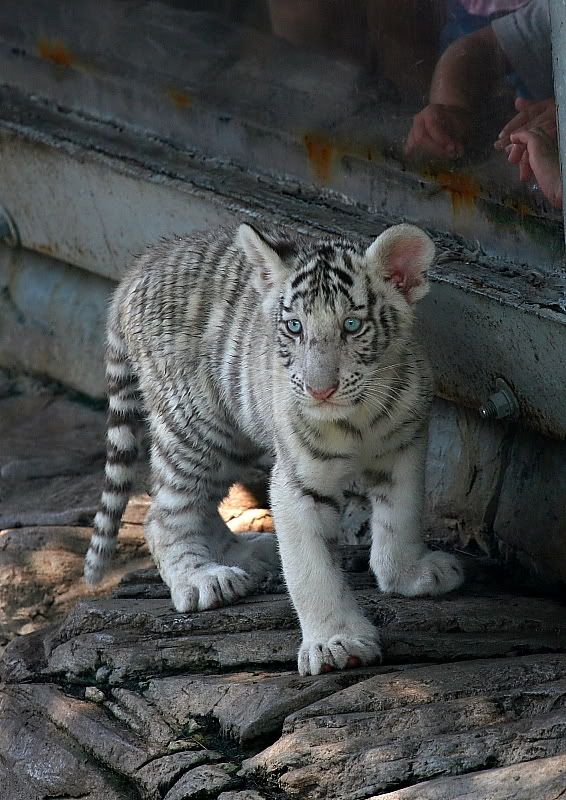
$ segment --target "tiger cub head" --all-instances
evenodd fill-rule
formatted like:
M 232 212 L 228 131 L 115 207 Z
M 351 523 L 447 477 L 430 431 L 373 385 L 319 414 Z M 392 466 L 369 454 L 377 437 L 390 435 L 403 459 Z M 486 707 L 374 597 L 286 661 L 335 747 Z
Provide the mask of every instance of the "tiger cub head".
M 287 371 L 290 389 L 297 401 L 314 416 L 322 418 L 347 417 L 355 407 L 369 398 L 386 366 L 398 361 L 410 338 L 414 316 L 413 305 L 428 292 L 427 271 L 434 258 L 434 244 L 427 234 L 415 226 L 403 224 L 389 228 L 367 247 L 344 239 L 308 241 L 280 240 L 243 223 L 238 230 L 237 241 L 253 268 L 252 281 L 261 298 L 267 324 L 273 324 L 275 343 L 281 364 Z

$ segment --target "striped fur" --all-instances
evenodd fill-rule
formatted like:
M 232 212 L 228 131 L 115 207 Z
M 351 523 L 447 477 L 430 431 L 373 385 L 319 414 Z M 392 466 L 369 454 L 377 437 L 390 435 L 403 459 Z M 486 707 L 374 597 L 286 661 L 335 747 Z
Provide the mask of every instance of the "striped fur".
M 421 230 L 404 224 L 387 230 L 369 248 L 346 240 L 309 240 L 263 233 L 243 224 L 236 233 L 224 230 L 162 242 L 142 255 L 117 290 L 109 316 L 107 367 L 109 398 L 108 454 L 105 486 L 85 567 L 86 579 L 99 580 L 112 554 L 132 482 L 137 449 L 136 431 L 143 407 L 151 439 L 152 503 L 145 529 L 148 543 L 177 611 L 195 611 L 233 602 L 251 591 L 264 574 L 279 564 L 273 536 L 265 534 L 232 535 L 216 508 L 244 466 L 266 451 L 275 457 L 271 493 L 283 570 L 304 633 L 298 667 L 303 674 L 375 660 L 380 654 L 378 633 L 360 612 L 330 554 L 329 542 L 336 533 L 346 487 L 353 482 L 364 485 L 373 505 L 371 566 L 382 589 L 412 595 L 445 592 L 461 583 L 461 569 L 452 557 L 426 550 L 419 531 L 431 382 L 428 366 L 413 333 L 413 304 L 427 292 L 426 273 L 435 249 Z

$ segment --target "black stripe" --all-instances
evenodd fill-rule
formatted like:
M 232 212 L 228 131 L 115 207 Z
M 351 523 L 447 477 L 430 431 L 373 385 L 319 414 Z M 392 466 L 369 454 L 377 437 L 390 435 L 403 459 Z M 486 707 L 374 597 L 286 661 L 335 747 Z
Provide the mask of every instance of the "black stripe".
M 310 268 L 298 273 L 295 277 L 291 283 L 291 288 L 296 289 L 301 283 L 312 275 L 316 270 L 316 266 L 315 268 Z
M 115 394 L 131 386 L 136 384 L 136 377 L 134 373 L 130 371 L 129 373 L 120 377 L 114 377 L 110 375 L 109 370 L 106 374 L 107 388 L 107 394 Z M 120 363 L 129 366 L 125 360 Z
M 158 505 L 159 511 L 168 516 L 172 517 L 178 514 L 184 514 L 188 512 L 194 512 L 197 516 L 201 516 L 203 508 L 202 502 L 199 503 L 197 497 L 196 501 L 187 500 L 185 504 L 179 507 L 173 508 L 163 503 L 158 501 Z
M 304 485 L 297 476 L 292 476 L 291 479 L 292 484 L 305 496 L 309 497 L 317 503 L 327 505 L 339 513 L 341 508 L 339 503 L 331 496 L 322 494 L 313 489 Z
M 111 464 L 116 464 L 126 466 L 130 466 L 136 463 L 138 455 L 138 447 L 127 450 L 119 450 L 113 445 L 109 443 L 107 450 L 106 463 Z
M 374 307 L 376 303 L 377 299 L 377 295 L 373 289 L 370 278 L 366 274 L 366 289 L 368 300 L 368 304 L 370 308 Z
M 344 432 L 357 438 L 362 441 L 363 435 L 361 430 L 347 420 L 343 419 L 339 419 L 334 421 L 334 425 Z
M 155 436 L 152 441 L 152 447 L 156 450 L 158 455 L 164 460 L 173 473 L 185 482 L 182 486 L 187 486 L 187 481 L 193 481 L 197 482 L 203 479 L 203 475 L 207 472 L 208 464 L 204 465 L 202 461 L 198 461 L 194 459 L 194 452 L 189 455 L 185 452 L 178 457 L 190 463 L 191 473 L 182 465 L 175 461 L 175 455 L 169 452 L 167 445 Z
M 399 331 L 400 324 L 399 319 L 399 313 L 397 309 L 393 306 L 389 305 L 388 307 L 389 313 L 392 319 L 391 322 L 392 322 L 393 330 L 392 335 L 393 337 L 397 335 Z
M 142 415 L 140 408 L 122 411 L 111 409 L 108 411 L 107 424 L 108 428 L 115 427 L 119 427 L 124 425 L 133 428 L 140 422 Z
M 392 473 L 384 470 L 379 470 L 367 469 L 363 471 L 363 475 L 367 480 L 372 482 L 372 485 L 393 485 L 393 478 Z
M 229 334 L 234 321 L 234 309 L 237 308 L 239 299 L 242 291 L 242 282 L 243 272 L 236 275 L 231 288 L 227 294 L 224 293 L 225 307 L 223 320 L 216 333 L 216 341 L 213 356 L 213 361 L 217 367 L 221 367 L 224 360 L 226 343 L 229 341 Z
M 294 433 L 297 437 L 301 446 L 314 458 L 324 461 L 327 461 L 337 459 L 345 459 L 350 458 L 348 454 L 336 452 L 330 452 L 322 450 L 312 443 L 305 431 L 291 422 L 291 426 Z
M 332 274 L 336 276 L 340 281 L 350 288 L 353 284 L 353 280 L 351 276 L 346 272 L 338 266 L 333 265 L 328 267 L 328 271 Z
M 316 492 L 315 490 L 309 489 L 301 485 L 300 489 L 303 495 L 311 497 L 316 503 L 321 504 L 327 505 L 333 509 L 338 513 L 340 512 L 340 505 L 333 497 Z
M 381 306 L 379 313 L 379 321 L 383 329 L 385 336 L 389 342 L 390 336 L 389 337 L 391 327 L 386 306 Z
M 118 494 L 128 495 L 131 491 L 133 483 L 133 476 L 122 483 L 117 483 L 111 479 L 106 476 L 103 485 L 103 490 L 111 493 Z
M 119 509 L 112 509 L 103 503 L 101 506 L 100 511 L 110 518 L 110 519 L 113 524 L 120 523 L 125 507 L 127 503 L 127 499 L 125 497 L 123 507 Z

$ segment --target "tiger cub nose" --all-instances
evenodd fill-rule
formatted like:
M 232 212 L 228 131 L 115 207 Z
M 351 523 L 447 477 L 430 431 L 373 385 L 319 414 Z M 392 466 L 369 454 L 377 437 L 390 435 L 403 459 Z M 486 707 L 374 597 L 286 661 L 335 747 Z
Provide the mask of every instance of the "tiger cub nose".
M 321 400 L 326 400 L 330 398 L 337 391 L 339 384 L 337 383 L 333 385 L 322 389 L 316 389 L 307 385 L 306 388 L 307 393 L 311 395 L 314 399 Z

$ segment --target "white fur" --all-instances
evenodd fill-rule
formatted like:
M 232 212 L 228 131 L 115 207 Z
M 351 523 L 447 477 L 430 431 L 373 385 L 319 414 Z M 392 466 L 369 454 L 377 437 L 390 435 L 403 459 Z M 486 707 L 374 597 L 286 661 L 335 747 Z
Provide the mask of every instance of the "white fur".
M 132 471 L 131 467 L 121 464 L 107 463 L 105 467 L 105 474 L 114 484 L 123 484 L 130 480 L 132 476 Z
M 124 502 L 124 496 L 118 493 L 104 490 L 102 494 L 101 501 L 102 506 L 112 511 L 118 510 L 123 508 Z
M 275 455 L 271 499 L 284 574 L 304 637 L 297 662 L 302 675 L 373 662 L 381 656 L 378 631 L 360 610 L 329 547 L 339 534 L 339 512 L 344 490 L 354 482 L 365 487 L 372 503 L 371 567 L 382 590 L 411 596 L 447 592 L 462 583 L 462 572 L 454 556 L 427 550 L 421 536 L 426 428 L 431 396 L 431 379 L 426 360 L 414 338 L 412 305 L 428 291 L 426 273 L 434 255 L 434 244 L 424 232 L 410 225 L 393 226 L 364 250 L 347 242 L 320 242 L 315 247 L 268 238 L 244 224 L 235 233 L 180 239 L 144 257 L 118 291 L 112 310 L 109 345 L 122 355 L 127 340 L 127 356 L 139 378 L 153 443 L 151 460 L 155 495 L 145 526 L 148 544 L 178 612 L 197 611 L 233 602 L 250 593 L 265 573 L 278 567 L 273 535 L 233 536 L 215 508 L 247 459 L 256 457 L 258 445 Z M 100 511 L 95 521 L 100 549 L 108 553 L 106 538 L 116 535 L 117 523 Z M 128 414 L 137 403 L 119 390 L 109 398 L 111 409 Z M 107 465 L 107 475 L 118 487 L 132 475 L 130 466 Z M 120 451 L 130 446 L 130 437 L 118 426 L 110 429 L 109 441 Z M 329 403 L 315 401 L 305 388 L 338 386 Z M 348 336 L 343 322 L 358 310 L 364 322 L 358 336 Z M 293 318 L 302 322 L 301 336 L 293 336 L 285 322 Z M 103 561 L 90 554 L 89 571 L 99 575 Z M 106 497 L 108 510 L 117 508 L 118 498 Z M 213 263 L 202 256 L 213 249 Z
M 110 408 L 115 412 L 124 414 L 136 412 L 138 408 L 137 400 L 133 397 L 121 397 L 117 395 L 112 395 L 110 402 Z
M 123 451 L 135 448 L 137 443 L 135 435 L 129 427 L 124 425 L 119 425 L 117 426 L 113 426 L 108 429 L 108 442 L 119 450 Z

